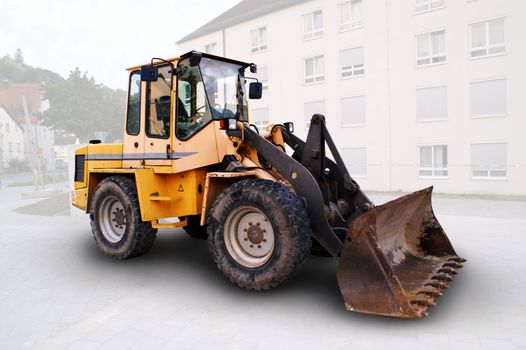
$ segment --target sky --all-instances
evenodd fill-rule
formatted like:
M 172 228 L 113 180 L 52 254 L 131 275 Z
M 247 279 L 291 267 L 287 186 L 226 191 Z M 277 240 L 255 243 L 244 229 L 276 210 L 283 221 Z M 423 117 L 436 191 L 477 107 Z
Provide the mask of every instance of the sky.
M 126 89 L 127 79 L 125 68 L 147 62 L 153 57 L 171 57 L 179 55 L 175 42 L 241 1 L 239 0 L 195 0 L 191 1 L 169 0 L 146 1 L 142 0 L 69 0 L 0 0 L 0 58 L 10 53 L 12 57 L 17 47 L 22 50 L 25 62 L 30 65 L 51 70 L 65 77 L 76 67 L 94 77 L 98 83 L 102 83 L 112 88 Z

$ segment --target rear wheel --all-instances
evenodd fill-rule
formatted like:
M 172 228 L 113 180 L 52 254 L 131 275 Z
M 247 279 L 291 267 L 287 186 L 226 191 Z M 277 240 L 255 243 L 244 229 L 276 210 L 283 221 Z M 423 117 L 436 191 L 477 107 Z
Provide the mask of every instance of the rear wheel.
M 100 182 L 94 191 L 91 203 L 90 213 L 92 232 L 95 240 L 100 251 L 108 256 L 119 259 L 125 259 L 135 257 L 146 253 L 151 247 L 156 237 L 156 230 L 152 228 L 151 223 L 141 221 L 140 211 L 136 187 L 133 180 L 118 176 L 111 176 Z
M 310 223 L 302 201 L 286 187 L 279 183 L 267 180 L 249 179 L 234 184 L 223 192 L 215 201 L 208 218 L 208 240 L 211 253 L 219 269 L 235 284 L 245 289 L 266 290 L 274 288 L 284 283 L 296 275 L 302 268 L 309 254 L 310 248 Z
M 187 224 L 188 225 L 184 226 L 184 229 L 189 236 L 195 239 L 207 240 L 207 226 L 205 225 L 201 226 L 200 223 L 201 216 L 197 215 L 192 215 L 194 216 L 188 216 L 186 220 L 188 220 Z

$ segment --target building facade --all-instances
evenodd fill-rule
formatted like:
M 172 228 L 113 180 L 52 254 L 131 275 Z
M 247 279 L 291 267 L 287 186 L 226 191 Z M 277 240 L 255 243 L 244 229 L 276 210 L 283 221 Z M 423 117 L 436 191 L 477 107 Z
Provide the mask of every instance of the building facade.
M 251 118 L 256 126 L 293 120 L 298 136 L 306 136 L 308 122 L 313 113 L 324 113 L 329 128 L 353 176 L 367 190 L 392 191 L 411 191 L 432 185 L 438 193 L 526 195 L 526 153 L 522 151 L 526 146 L 526 103 L 522 97 L 522 83 L 526 78 L 526 71 L 522 65 L 526 60 L 525 22 L 526 2 L 518 0 L 349 0 L 275 1 L 245 0 L 178 42 L 179 52 L 197 50 L 256 63 L 259 68 L 258 77 L 265 85 L 263 99 L 251 102 Z
M 0 171 L 7 169 L 12 161 L 19 161 L 21 162 L 25 160 L 24 143 L 24 130 L 7 112 L 0 104 L 0 167 L 1 167 Z
M 54 142 L 54 133 L 53 129 L 42 124 L 39 120 L 39 115 L 49 108 L 49 102 L 44 99 L 40 86 L 37 84 L 14 84 L 9 83 L 0 85 L 0 103 L 13 120 L 22 128 L 24 134 L 23 147 L 27 161 L 32 165 L 32 159 L 38 159 L 40 163 L 40 168 L 44 171 L 53 171 L 55 165 Z M 28 115 L 26 120 L 23 101 L 25 101 Z

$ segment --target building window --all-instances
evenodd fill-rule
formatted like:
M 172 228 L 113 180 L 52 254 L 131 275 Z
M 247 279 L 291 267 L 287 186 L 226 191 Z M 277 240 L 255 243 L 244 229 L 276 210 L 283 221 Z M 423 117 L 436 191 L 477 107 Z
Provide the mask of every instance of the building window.
M 363 26 L 363 0 L 352 0 L 350 1 L 344 1 L 338 5 L 339 13 L 339 30 L 342 31 Z
M 364 125 L 366 121 L 365 102 L 365 96 L 355 96 L 351 97 L 341 98 L 341 126 L 344 127 L 355 126 L 360 125 Z
M 21 143 L 19 141 L 17 144 L 17 151 L 18 153 L 22 153 L 21 147 Z
M 447 88 L 446 86 L 435 86 L 437 87 L 418 88 L 416 91 L 416 111 L 417 121 L 423 121 L 446 120 L 448 117 Z
M 258 71 L 259 81 L 262 83 L 264 92 L 265 91 L 268 90 L 268 68 L 266 67 L 258 67 Z
M 141 86 L 141 82 L 140 71 L 133 71 L 130 76 L 128 94 L 128 101 L 126 123 L 126 130 L 127 134 L 132 135 L 138 135 L 140 131 L 140 118 L 141 92 L 140 94 Z
M 492 80 L 478 81 L 470 83 L 471 117 L 501 117 L 506 115 L 507 111 L 507 88 L 506 79 L 496 79 Z
M 312 57 L 304 59 L 305 69 L 305 76 L 304 83 L 311 83 L 324 81 L 324 56 L 322 55 Z
M 168 65 L 163 65 L 158 68 L 159 74 L 159 79 L 155 81 L 148 81 L 146 87 L 146 106 L 145 110 L 146 120 L 146 136 L 156 138 L 161 138 L 166 139 L 170 137 L 171 125 L 171 119 L 170 118 L 172 106 L 171 101 L 172 83 L 173 79 L 172 72 L 172 66 Z
M 10 133 L 10 124 L 11 123 L 7 122 L 5 124 L 6 133 Z
M 342 157 L 344 162 L 348 169 L 351 176 L 363 177 L 367 176 L 367 153 L 365 147 L 349 147 L 342 149 Z
M 472 177 L 475 179 L 505 179 L 507 175 L 506 165 L 507 159 L 507 144 L 503 142 L 498 143 L 475 143 L 471 145 L 471 157 Z
M 505 52 L 504 33 L 504 17 L 492 20 L 479 22 L 470 25 L 471 33 L 471 57 L 481 57 L 499 54 Z
M 365 74 L 364 61 L 364 47 L 357 47 L 340 51 L 340 59 L 341 77 L 344 78 L 363 75 Z
M 8 150 L 11 154 L 13 151 L 12 142 L 8 142 Z
M 251 52 L 254 53 L 266 50 L 267 48 L 267 32 L 266 27 L 262 27 L 251 31 L 251 40 L 252 44 L 251 48 Z
M 268 108 L 262 108 L 260 109 L 253 109 L 251 115 L 251 123 L 255 125 L 259 128 L 266 128 L 266 127 L 269 123 L 269 112 Z
M 215 54 L 216 52 L 216 50 L 217 46 L 215 41 L 214 43 L 212 43 L 205 45 L 204 49 L 205 53 L 211 54 Z
M 306 40 L 315 38 L 319 37 L 323 35 L 323 17 L 322 10 L 318 10 L 311 13 L 307 14 L 303 16 L 304 28 L 304 32 L 303 39 Z
M 446 61 L 445 48 L 445 30 L 440 30 L 427 33 L 420 34 L 416 36 L 417 46 L 417 66 L 427 65 L 439 63 Z
M 320 114 L 325 115 L 325 101 L 313 101 L 311 102 L 305 102 L 304 105 L 304 115 L 305 127 L 309 129 L 311 119 L 314 114 Z
M 418 146 L 419 152 L 418 168 L 420 177 L 448 177 L 448 149 L 447 145 L 421 145 L 423 146 Z
M 444 7 L 444 0 L 416 0 L 415 5 L 415 12 L 418 13 L 424 12 Z

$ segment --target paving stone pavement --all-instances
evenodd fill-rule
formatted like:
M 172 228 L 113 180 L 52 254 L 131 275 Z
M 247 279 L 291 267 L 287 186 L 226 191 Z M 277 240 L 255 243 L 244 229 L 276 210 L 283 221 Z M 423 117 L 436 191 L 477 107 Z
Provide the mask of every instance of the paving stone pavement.
M 191 239 L 180 230 L 161 231 L 152 250 L 146 256 L 126 261 L 117 261 L 105 257 L 98 252 L 91 235 L 87 216 L 69 216 L 41 217 L 15 213 L 11 210 L 23 204 L 16 189 L 4 188 L 0 193 L 0 349 L 324 349 L 353 348 L 362 349 L 406 348 L 443 349 L 505 349 L 526 348 L 526 202 L 439 198 L 434 199 L 435 211 L 457 251 L 469 261 L 426 319 L 402 320 L 346 312 L 335 279 L 336 262 L 332 259 L 311 257 L 301 274 L 288 284 L 274 291 L 259 293 L 241 290 L 229 283 L 213 265 L 205 242 Z M 390 199 L 389 195 L 372 196 L 377 203 Z

